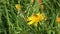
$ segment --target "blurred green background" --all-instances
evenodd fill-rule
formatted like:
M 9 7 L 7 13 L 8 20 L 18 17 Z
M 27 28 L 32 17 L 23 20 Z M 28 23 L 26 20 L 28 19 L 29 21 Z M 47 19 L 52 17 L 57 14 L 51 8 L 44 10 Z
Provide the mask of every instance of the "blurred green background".
M 44 5 L 44 9 L 42 11 L 41 9 L 39 3 L 38 5 L 38 0 L 34 0 L 34 2 L 33 2 L 30 0 L 0 0 L 0 34 L 60 34 L 60 23 L 57 23 L 56 21 L 56 17 L 59 13 L 60 16 L 60 0 L 42 0 L 42 5 Z M 35 12 L 40 12 L 40 13 L 44 12 L 46 14 L 47 18 L 47 20 L 45 21 L 40 22 L 37 27 L 27 25 L 26 20 L 25 22 L 24 17 L 29 16 L 33 13 L 37 13 Z M 22 9 L 18 11 L 18 9 L 17 11 L 15 6 L 16 4 L 20 4 L 22 8 L 20 8 Z M 18 14 L 18 12 L 19 12 L 19 13 Z

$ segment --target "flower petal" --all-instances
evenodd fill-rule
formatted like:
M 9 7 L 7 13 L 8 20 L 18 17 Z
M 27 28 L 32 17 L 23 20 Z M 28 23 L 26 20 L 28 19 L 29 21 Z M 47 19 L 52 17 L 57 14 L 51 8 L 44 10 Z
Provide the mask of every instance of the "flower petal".
M 34 23 L 35 22 L 31 21 L 27 24 L 30 25 Z

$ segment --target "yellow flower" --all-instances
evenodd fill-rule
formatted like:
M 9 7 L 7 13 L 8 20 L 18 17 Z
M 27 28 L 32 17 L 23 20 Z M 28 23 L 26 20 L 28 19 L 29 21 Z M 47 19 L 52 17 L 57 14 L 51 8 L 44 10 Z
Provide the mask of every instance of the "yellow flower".
M 42 4 L 42 0 L 37 0 L 38 2 L 38 4 Z
M 57 15 L 56 19 L 56 23 L 57 21 L 59 24 L 60 20 L 60 17 L 57 17 L 60 15 Z
M 32 3 L 34 3 L 34 0 L 31 0 Z
M 29 18 L 28 16 L 28 21 L 31 21 L 27 24 L 29 25 L 34 24 L 36 27 L 38 23 L 39 22 L 45 19 L 45 14 L 43 13 L 39 14 L 41 13 L 35 13 L 37 14 L 32 14 Z
M 21 10 L 21 5 L 20 4 L 16 4 L 15 6 L 17 10 Z
M 44 5 L 40 5 L 40 9 L 43 10 L 44 10 Z

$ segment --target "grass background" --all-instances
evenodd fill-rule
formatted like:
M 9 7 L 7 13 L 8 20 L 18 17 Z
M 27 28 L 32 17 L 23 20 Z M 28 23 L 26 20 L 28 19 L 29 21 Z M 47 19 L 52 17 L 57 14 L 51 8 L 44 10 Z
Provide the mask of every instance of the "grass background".
M 39 5 L 38 5 L 37 0 L 34 1 L 34 3 L 31 2 L 31 0 L 0 0 L 0 34 L 60 34 L 60 24 L 56 22 L 56 17 L 58 13 L 60 13 L 60 0 L 43 0 L 42 4 L 44 5 L 44 10 L 41 10 Z M 26 21 L 24 20 L 23 16 L 25 17 L 25 16 L 30 16 L 32 13 L 36 13 L 36 12 L 44 12 L 46 15 L 47 16 L 47 20 L 46 21 L 42 21 L 42 22 L 38 24 L 38 26 L 36 27 L 33 26 L 31 27 L 31 26 L 27 25 Z M 15 6 L 16 4 L 20 4 L 22 7 L 21 10 L 19 11 L 16 10 Z M 20 13 L 19 15 L 18 12 Z M 21 13 L 23 13 L 21 14 Z M 23 15 L 22 15 L 23 14 Z

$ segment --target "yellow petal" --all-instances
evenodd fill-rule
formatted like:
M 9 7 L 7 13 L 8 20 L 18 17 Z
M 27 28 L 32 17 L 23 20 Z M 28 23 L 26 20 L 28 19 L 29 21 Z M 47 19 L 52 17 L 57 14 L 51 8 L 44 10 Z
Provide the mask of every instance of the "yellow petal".
M 27 24 L 30 25 L 34 23 L 35 22 L 31 21 Z
M 37 26 L 38 23 L 34 23 L 34 26 Z
M 32 17 L 28 17 L 28 20 L 32 20 Z
M 40 15 L 40 12 L 39 12 L 35 15 Z

